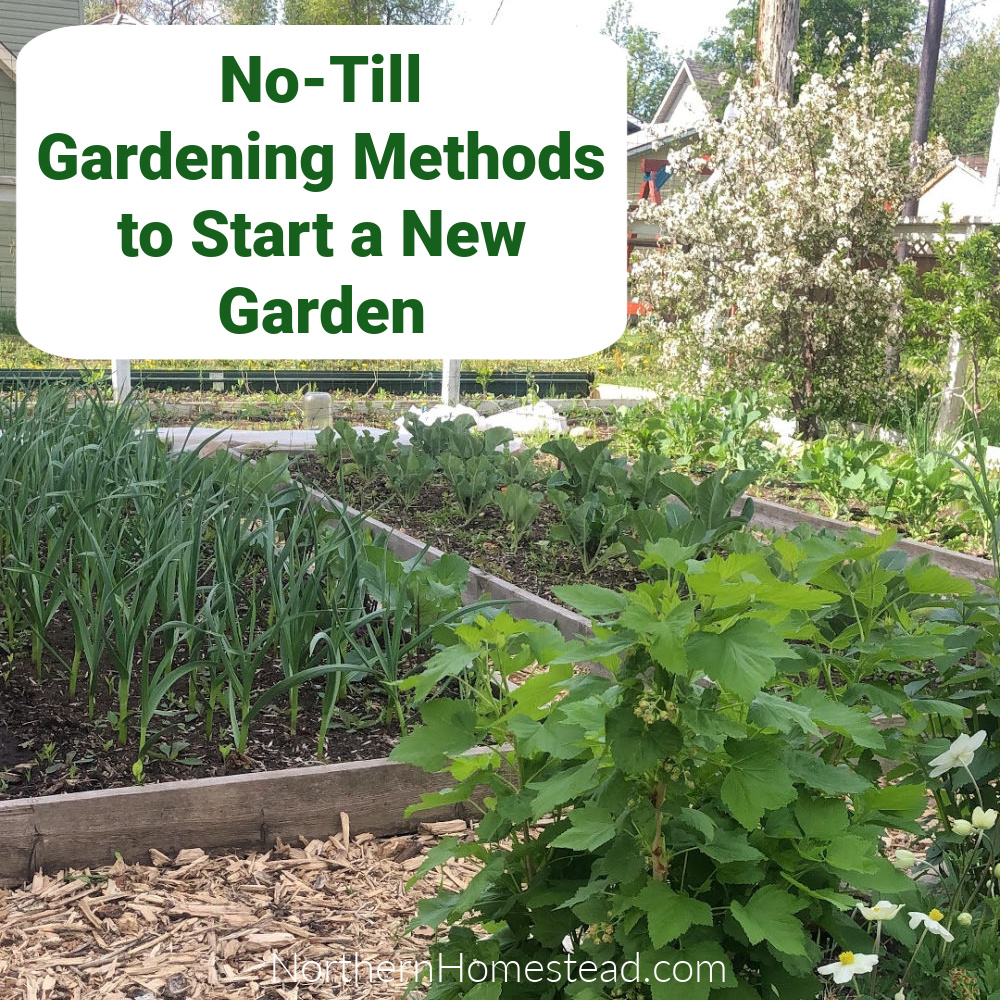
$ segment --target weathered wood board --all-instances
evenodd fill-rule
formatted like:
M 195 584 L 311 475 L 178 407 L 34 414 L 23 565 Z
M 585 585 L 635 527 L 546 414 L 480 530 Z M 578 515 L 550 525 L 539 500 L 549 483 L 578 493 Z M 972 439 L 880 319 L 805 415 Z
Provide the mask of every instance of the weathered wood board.
M 340 813 L 349 814 L 352 832 L 391 835 L 415 830 L 419 822 L 462 817 L 460 806 L 419 813 L 408 821 L 403 812 L 423 795 L 447 786 L 447 775 L 430 775 L 410 766 L 379 759 L 214 778 L 176 781 L 131 788 L 81 792 L 19 800 L 0 801 L 0 886 L 19 885 L 39 869 L 47 872 L 113 863 L 118 853 L 127 861 L 148 861 L 150 847 L 172 856 L 184 848 L 199 847 L 207 851 L 226 849 L 268 849 L 279 836 L 284 842 L 297 842 L 299 837 L 325 839 L 341 830 Z

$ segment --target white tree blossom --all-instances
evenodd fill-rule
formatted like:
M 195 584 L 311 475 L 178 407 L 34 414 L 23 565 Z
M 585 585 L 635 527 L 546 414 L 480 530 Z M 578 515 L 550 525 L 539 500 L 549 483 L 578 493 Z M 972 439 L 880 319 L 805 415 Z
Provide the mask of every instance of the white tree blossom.
M 899 335 L 898 306 L 902 289 L 895 262 L 893 229 L 904 199 L 927 168 L 927 156 L 911 169 L 908 145 L 910 105 L 905 88 L 892 78 L 890 52 L 871 59 L 863 49 L 861 59 L 827 77 L 815 73 L 803 82 L 795 102 L 774 95 L 768 85 L 737 81 L 732 96 L 732 117 L 725 122 L 706 121 L 700 143 L 673 152 L 669 158 L 676 186 L 659 207 L 646 202 L 637 212 L 661 233 L 661 249 L 634 263 L 633 276 L 637 293 L 657 310 L 663 326 L 665 360 L 683 374 L 712 368 L 750 385 L 770 369 L 787 381 L 800 432 L 814 434 L 821 409 L 884 388 L 884 349 Z

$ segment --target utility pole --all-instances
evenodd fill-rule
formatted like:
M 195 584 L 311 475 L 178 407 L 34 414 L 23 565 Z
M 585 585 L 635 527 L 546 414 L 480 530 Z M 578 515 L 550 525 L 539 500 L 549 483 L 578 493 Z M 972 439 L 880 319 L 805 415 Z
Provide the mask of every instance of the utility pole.
M 770 82 L 778 94 L 790 95 L 793 89 L 794 71 L 791 56 L 797 45 L 800 20 L 800 0 L 760 0 L 757 37 L 757 53 L 758 73 Z
M 914 145 L 919 148 L 926 143 L 929 130 L 929 121 L 938 64 L 946 0 L 928 0 L 928 10 L 920 63 L 912 133 L 911 138 Z M 900 365 L 901 344 L 891 344 L 886 350 L 885 370 L 888 377 L 898 373 Z M 915 218 L 918 212 L 919 196 L 911 196 L 902 204 L 902 218 Z M 897 260 L 903 262 L 908 258 L 909 249 L 906 238 L 897 240 L 896 249 Z
M 929 0 L 925 33 L 922 50 L 915 107 L 912 140 L 913 144 L 919 147 L 926 143 L 929 129 L 929 121 L 939 58 L 946 0 Z M 918 209 L 918 197 L 912 197 L 904 203 L 903 217 L 915 217 Z M 904 251 L 900 259 L 905 259 L 905 243 L 903 243 Z

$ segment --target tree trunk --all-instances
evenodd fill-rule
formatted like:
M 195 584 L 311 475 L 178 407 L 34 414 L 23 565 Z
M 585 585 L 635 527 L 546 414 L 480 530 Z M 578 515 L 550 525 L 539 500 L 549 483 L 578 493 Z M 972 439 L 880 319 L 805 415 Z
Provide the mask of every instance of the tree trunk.
M 760 0 L 757 42 L 758 71 L 772 84 L 778 94 L 790 95 L 793 89 L 794 77 L 794 68 L 790 57 L 797 45 L 800 17 L 800 0 Z
M 969 362 L 969 357 L 964 347 L 960 333 L 954 330 L 950 333 L 947 358 L 947 383 L 942 393 L 935 432 L 935 443 L 940 446 L 950 444 L 960 428 L 965 404 L 965 391 Z

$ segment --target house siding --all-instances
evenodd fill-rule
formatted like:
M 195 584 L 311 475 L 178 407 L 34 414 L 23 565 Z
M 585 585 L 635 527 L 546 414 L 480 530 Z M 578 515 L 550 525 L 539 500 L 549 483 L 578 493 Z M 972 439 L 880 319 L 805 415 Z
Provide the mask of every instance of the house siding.
M 0 39 L 16 56 L 27 42 L 43 32 L 61 27 L 83 24 L 83 0 L 3 0 L 0 4 Z
M 13 175 L 15 171 L 15 96 L 16 92 L 13 82 L 0 71 L 0 175 Z
M 641 157 L 638 155 L 628 157 L 627 174 L 627 183 L 628 189 L 627 196 L 630 204 L 637 201 L 643 178 L 643 173 L 641 169 Z
M 83 23 L 83 0 L 0 0 L 0 41 L 16 56 L 29 41 L 47 31 Z M 15 310 L 15 261 L 13 251 L 15 243 L 15 203 L 10 200 L 0 200 L 0 311 Z M 15 109 L 16 87 L 4 72 L 0 70 L 0 175 L 15 175 Z
M 12 252 L 12 248 L 15 236 L 15 205 L 13 201 L 0 201 L 0 312 L 13 311 L 15 307 L 14 279 L 15 275 L 15 260 Z

